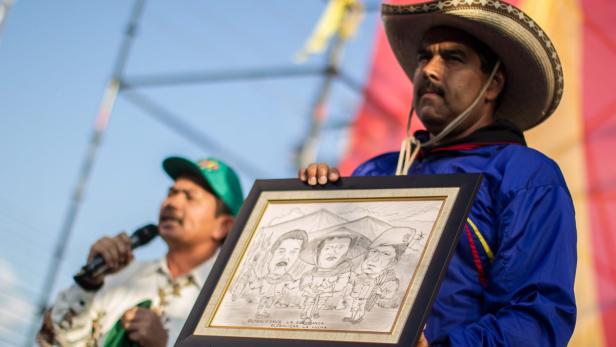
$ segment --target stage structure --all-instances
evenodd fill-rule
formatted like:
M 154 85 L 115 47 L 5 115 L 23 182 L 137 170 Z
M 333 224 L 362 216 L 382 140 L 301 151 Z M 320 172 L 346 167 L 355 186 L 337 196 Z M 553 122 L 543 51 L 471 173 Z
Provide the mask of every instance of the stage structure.
M 570 346 L 616 346 L 616 330 L 610 328 L 616 323 L 616 268 L 611 258 L 616 248 L 616 216 L 608 211 L 616 209 L 615 186 L 616 166 L 609 156 L 616 145 L 613 134 L 616 127 L 616 102 L 611 87 L 615 82 L 616 70 L 611 62 L 616 58 L 616 30 L 613 30 L 616 6 L 605 0 L 508 0 L 529 14 L 544 28 L 558 48 L 565 73 L 565 92 L 561 106 L 547 124 L 527 133 L 528 143 L 557 161 L 563 171 L 575 204 L 578 234 L 578 263 L 576 287 L 578 310 L 577 325 Z M 38 305 L 40 315 L 49 299 L 48 295 L 56 282 L 57 268 L 62 258 L 103 137 L 117 96 L 122 96 L 164 125 L 201 148 L 224 155 L 230 163 L 244 173 L 254 177 L 262 176 L 262 172 L 236 153 L 195 129 L 171 111 L 139 92 L 147 87 L 289 78 L 303 76 L 322 76 L 322 83 L 315 97 L 309 114 L 310 126 L 295 155 L 297 165 L 314 161 L 317 145 L 322 137 L 326 106 L 330 98 L 332 83 L 339 82 L 362 96 L 362 105 L 351 123 L 345 125 L 351 134 L 348 150 L 339 163 L 343 175 L 348 175 L 357 164 L 377 153 L 399 149 L 410 103 L 410 84 L 394 59 L 381 26 L 376 29 L 372 65 L 365 85 L 352 79 L 340 65 L 339 55 L 347 41 L 340 31 L 343 26 L 340 22 L 328 47 L 326 64 L 317 68 L 298 65 L 281 66 L 273 68 L 158 75 L 127 78 L 124 70 L 146 0 L 135 0 L 133 12 L 116 60 L 114 69 L 102 100 L 89 147 L 83 160 L 79 179 L 75 186 L 70 206 L 67 210 Z M 346 3 L 345 11 L 351 10 L 352 0 L 331 0 L 327 3 Z M 41 321 L 35 318 L 27 346 Z M 392 3 L 418 3 L 418 0 L 388 0 Z M 378 6 L 366 6 L 365 11 L 378 11 Z
M 144 88 L 196 84 L 211 84 L 224 82 L 287 78 L 307 76 L 322 76 L 322 83 L 315 96 L 309 116 L 310 120 L 309 130 L 295 154 L 295 163 L 298 168 L 316 160 L 316 151 L 323 129 L 328 101 L 333 83 L 337 81 L 359 94 L 363 93 L 363 86 L 344 72 L 340 65 L 340 57 L 346 41 L 352 34 L 349 27 L 355 26 L 363 11 L 378 11 L 380 4 L 365 7 L 357 0 L 331 0 L 328 10 L 335 6 L 340 13 L 333 19 L 331 13 L 324 13 L 323 17 L 330 15 L 329 22 L 320 24 L 330 25 L 332 39 L 320 44 L 327 46 L 327 59 L 324 65 L 316 68 L 298 64 L 258 69 L 237 69 L 225 71 L 196 71 L 187 73 L 151 75 L 129 78 L 125 76 L 125 68 L 139 28 L 147 0 L 135 0 L 114 65 L 111 76 L 105 88 L 85 155 L 82 159 L 78 178 L 56 242 L 36 307 L 30 330 L 25 345 L 30 346 L 37 331 L 55 285 L 61 263 L 83 200 L 101 144 L 113 112 L 117 97 L 121 96 L 170 129 L 199 147 L 209 152 L 215 152 L 239 170 L 252 177 L 264 177 L 264 172 L 248 162 L 240 155 L 230 150 L 205 134 L 192 127 L 172 111 L 159 104 L 139 91 Z M 11 0 L 5 0 L 6 8 L 11 4 Z M 3 17 L 0 11 L 0 31 Z M 312 54 L 309 49 L 302 54 Z

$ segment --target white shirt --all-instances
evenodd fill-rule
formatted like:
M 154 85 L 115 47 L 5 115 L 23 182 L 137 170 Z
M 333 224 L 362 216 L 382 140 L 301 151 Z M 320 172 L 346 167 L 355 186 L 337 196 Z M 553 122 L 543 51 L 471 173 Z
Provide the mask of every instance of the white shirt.
M 133 262 L 120 272 L 106 277 L 104 286 L 96 292 L 87 292 L 75 284 L 60 293 L 52 309 L 52 318 L 57 341 L 63 346 L 102 346 L 107 333 L 126 311 L 145 300 L 152 300 L 151 308 L 162 312 L 162 322 L 168 333 L 168 346 L 173 346 L 216 258 L 217 254 L 197 267 L 189 274 L 172 279 L 169 273 L 166 257 L 158 261 L 144 262 Z M 72 321 L 67 318 L 74 312 Z

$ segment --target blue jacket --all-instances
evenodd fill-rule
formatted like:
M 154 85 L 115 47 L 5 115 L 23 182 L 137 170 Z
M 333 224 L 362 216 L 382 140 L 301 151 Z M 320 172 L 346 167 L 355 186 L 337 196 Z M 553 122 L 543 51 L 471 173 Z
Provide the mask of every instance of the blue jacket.
M 481 129 L 462 141 L 420 153 L 421 157 L 412 166 L 409 174 L 483 173 L 484 178 L 431 312 L 425 331 L 426 336 L 431 345 L 474 346 L 566 346 L 575 326 L 576 308 L 573 288 L 576 265 L 576 231 L 573 204 L 561 172 L 556 163 L 536 150 L 526 147 L 522 133 L 506 123 L 501 123 Z M 399 153 L 386 153 L 364 163 L 355 170 L 354 175 L 363 176 L 394 175 Z

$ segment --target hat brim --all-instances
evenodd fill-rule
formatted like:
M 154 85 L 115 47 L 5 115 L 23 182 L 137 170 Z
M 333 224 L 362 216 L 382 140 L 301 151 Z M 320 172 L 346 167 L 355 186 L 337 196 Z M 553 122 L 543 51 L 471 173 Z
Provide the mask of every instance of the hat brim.
M 203 177 L 201 170 L 195 163 L 186 159 L 179 157 L 169 157 L 164 160 L 162 164 L 164 170 L 171 178 L 175 180 L 179 177 L 183 175 L 195 175 L 198 177 Z
M 198 165 L 191 161 L 184 158 L 178 157 L 169 157 L 163 161 L 162 165 L 164 170 L 173 180 L 177 180 L 180 176 L 188 175 L 192 177 L 201 178 L 203 182 L 210 192 L 216 195 L 216 197 L 220 198 L 219 194 L 214 190 L 207 178 L 203 173 L 201 169 Z
M 559 58 L 550 40 L 537 24 L 520 10 L 510 5 L 495 1 L 493 5 L 481 5 L 478 1 L 468 6 L 466 1 L 452 2 L 434 2 L 411 5 L 382 5 L 382 14 L 386 33 L 393 52 L 408 77 L 412 80 L 417 63 L 417 54 L 425 34 L 431 28 L 442 26 L 457 28 L 470 34 L 491 48 L 500 59 L 505 69 L 507 79 L 499 107 L 495 111 L 495 117 L 508 119 L 522 130 L 527 130 L 542 122 L 552 114 L 560 102 L 563 90 L 563 77 Z M 497 9 L 494 4 L 499 4 Z
M 237 174 L 225 163 L 215 158 L 209 158 L 196 162 L 180 157 L 169 157 L 163 161 L 162 165 L 164 170 L 172 179 L 176 180 L 183 175 L 188 175 L 203 179 L 204 187 L 215 196 L 222 201 L 233 216 L 237 215 L 243 202 L 243 198 L 241 186 Z
M 351 239 L 351 245 L 345 258 L 351 260 L 365 253 L 371 241 L 365 236 L 353 231 L 346 229 L 345 231 L 335 232 L 331 232 L 310 240 L 307 246 L 300 254 L 300 258 L 305 262 L 309 264 L 316 265 L 317 253 L 318 244 L 326 239 L 333 238 L 345 238 L 347 237 Z

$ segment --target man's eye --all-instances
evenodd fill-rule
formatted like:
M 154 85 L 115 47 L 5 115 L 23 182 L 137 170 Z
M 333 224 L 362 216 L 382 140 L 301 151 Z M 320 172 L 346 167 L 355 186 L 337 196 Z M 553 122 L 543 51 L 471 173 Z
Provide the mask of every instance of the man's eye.
M 452 55 L 447 55 L 444 57 L 446 60 L 459 62 L 463 62 L 463 58 L 459 55 L 455 54 L 450 54 Z

